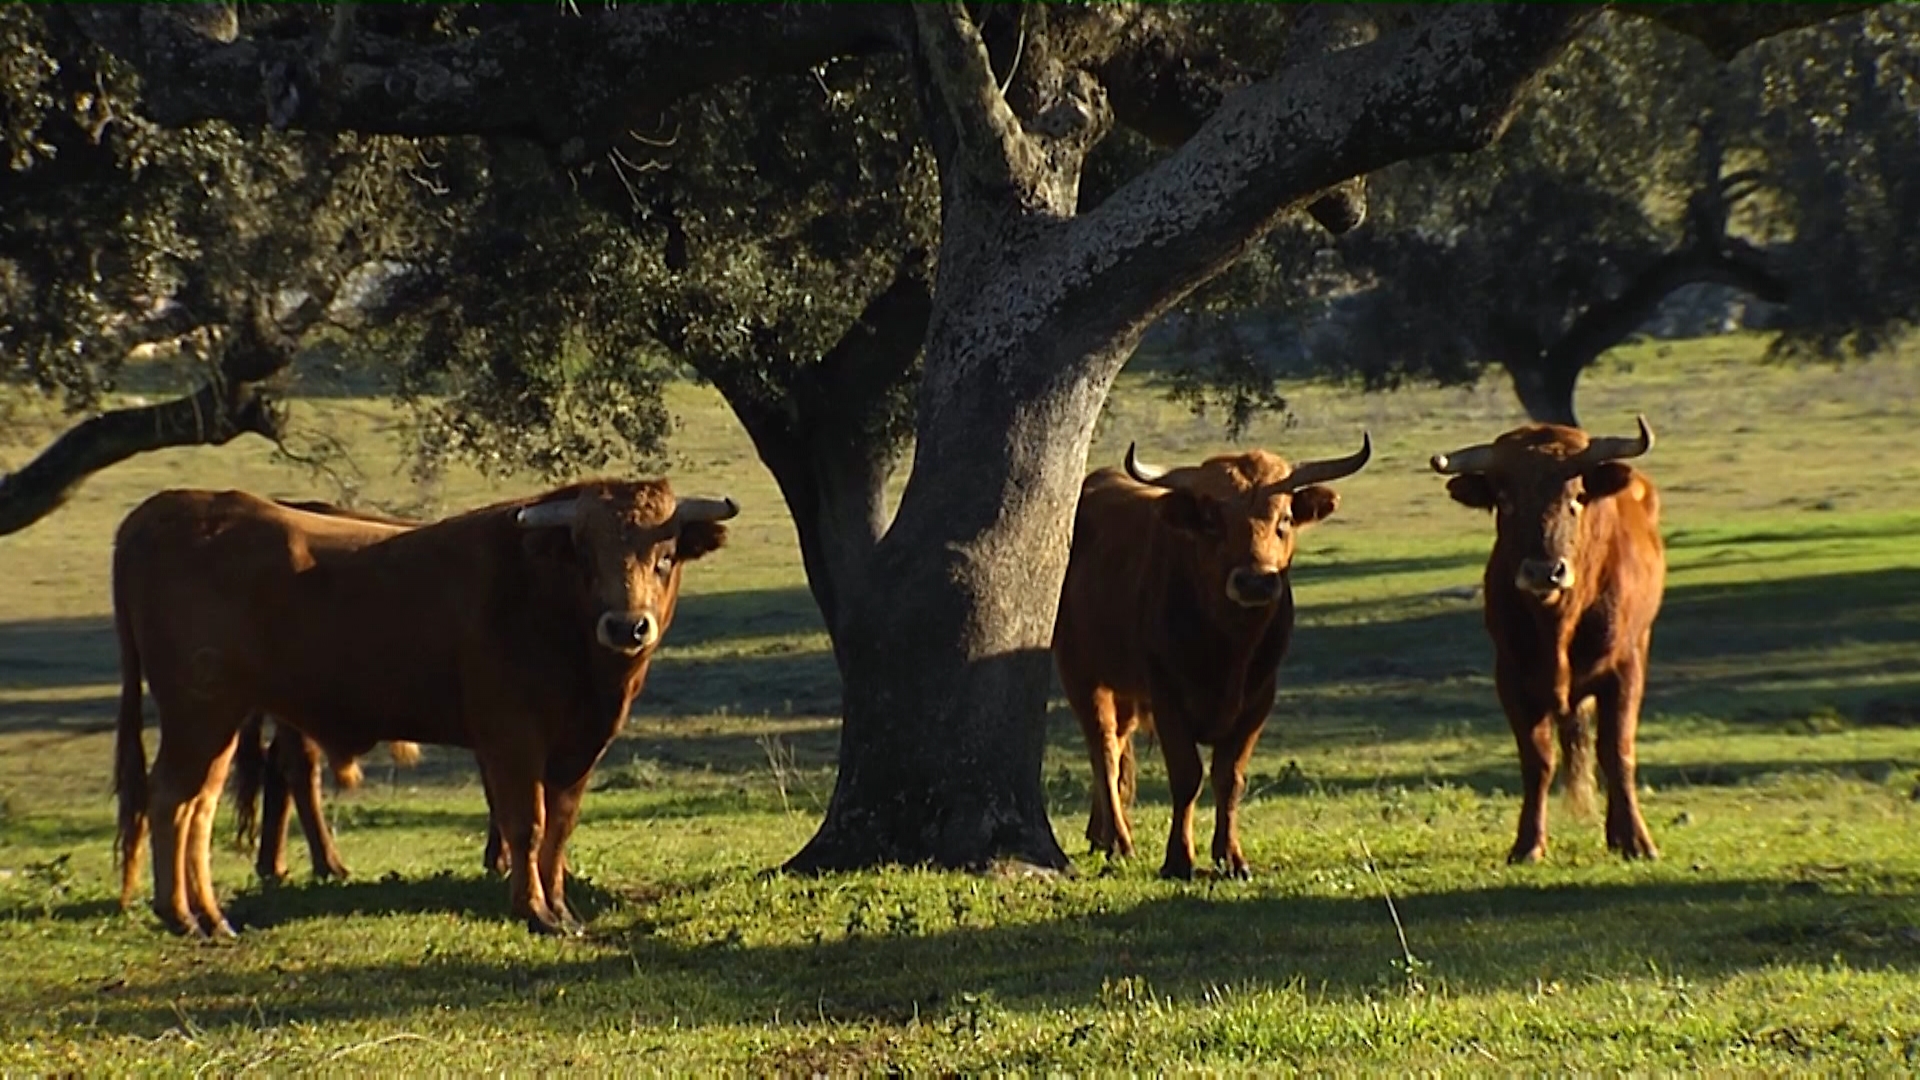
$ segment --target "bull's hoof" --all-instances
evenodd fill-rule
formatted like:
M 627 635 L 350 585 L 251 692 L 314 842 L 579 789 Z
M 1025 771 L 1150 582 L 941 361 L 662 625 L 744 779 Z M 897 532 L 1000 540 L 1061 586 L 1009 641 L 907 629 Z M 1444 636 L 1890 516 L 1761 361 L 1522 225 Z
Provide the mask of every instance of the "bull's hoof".
M 1243 860 L 1237 863 L 1229 863 L 1217 866 L 1217 872 L 1220 877 L 1243 881 L 1250 880 L 1253 876 L 1251 869 Z
M 1167 862 L 1159 869 L 1159 877 L 1166 880 L 1192 881 L 1193 876 L 1193 868 L 1191 863 L 1182 864 L 1173 862 Z
M 1658 860 L 1659 852 L 1649 837 L 1629 837 L 1625 840 L 1610 839 L 1608 846 L 1626 860 Z
M 1507 862 L 1511 865 L 1527 865 L 1539 863 L 1545 859 L 1546 853 L 1546 844 L 1542 841 L 1530 845 L 1516 844 L 1507 857 Z
M 526 921 L 527 928 L 533 935 L 576 938 L 584 935 L 584 927 L 576 922 L 569 924 L 550 917 L 543 919 L 537 916 L 527 916 Z
M 342 864 L 337 863 L 316 865 L 313 868 L 313 876 L 316 881 L 347 881 L 351 876 L 349 869 Z
M 263 888 L 273 888 L 285 884 L 288 876 L 284 870 L 274 870 L 256 867 L 256 876 Z

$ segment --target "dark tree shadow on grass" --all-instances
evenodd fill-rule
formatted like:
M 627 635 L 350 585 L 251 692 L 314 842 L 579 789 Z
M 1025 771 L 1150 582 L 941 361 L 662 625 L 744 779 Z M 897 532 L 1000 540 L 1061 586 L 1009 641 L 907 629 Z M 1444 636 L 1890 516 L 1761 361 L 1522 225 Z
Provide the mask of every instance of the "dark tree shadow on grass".
M 1238 991 L 1305 985 L 1338 1002 L 1393 992 L 1407 984 L 1398 938 L 1379 896 L 1277 896 L 1242 886 L 1178 886 L 1121 909 L 1080 912 L 1036 924 L 957 926 L 944 910 L 918 912 L 924 932 L 839 934 L 838 911 L 822 913 L 825 943 L 746 946 L 734 935 L 692 945 L 663 936 L 641 906 L 637 923 L 613 917 L 586 943 L 556 943 L 544 958 L 493 964 L 458 958 L 411 958 L 399 964 L 312 964 L 294 984 L 272 972 L 211 963 L 105 995 L 89 990 L 49 1003 L 55 1016 L 85 1015 L 100 1032 L 153 1037 L 180 1024 L 182 1008 L 203 1028 L 268 1020 L 343 1021 L 428 1016 L 441 1009 L 536 1008 L 542 1030 L 603 1031 L 609 1017 L 695 1025 L 763 1025 L 773 1016 L 907 1023 L 966 1013 L 982 1000 L 1030 1011 L 1087 1007 L 1129 984 L 1140 994 L 1197 1004 L 1225 987 Z M 1650 969 L 1695 980 L 1788 964 L 1840 962 L 1859 969 L 1920 972 L 1920 947 L 1911 931 L 1911 896 L 1866 892 L 1827 893 L 1818 882 L 1673 881 L 1585 886 L 1540 884 L 1523 871 L 1505 871 L 1488 887 L 1400 897 L 1399 911 L 1426 982 L 1462 992 L 1530 987 L 1537 981 L 1644 978 Z M 481 917 L 505 903 L 500 883 L 456 878 L 403 889 L 349 884 L 303 890 L 288 924 L 306 918 L 434 911 Z M 562 986 L 565 1008 L 549 1008 Z

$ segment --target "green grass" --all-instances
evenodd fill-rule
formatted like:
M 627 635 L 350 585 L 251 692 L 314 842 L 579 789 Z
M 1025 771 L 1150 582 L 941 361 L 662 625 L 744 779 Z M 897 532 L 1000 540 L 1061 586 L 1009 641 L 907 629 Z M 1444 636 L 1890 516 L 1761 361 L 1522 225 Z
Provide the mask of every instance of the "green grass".
M 1548 864 L 1504 867 L 1519 796 L 1511 740 L 1495 707 L 1473 585 L 1491 535 L 1488 519 L 1449 504 L 1425 457 L 1499 432 L 1517 419 L 1503 386 L 1362 396 L 1319 384 L 1292 388 L 1298 424 L 1263 423 L 1247 439 L 1295 457 L 1344 452 L 1370 427 L 1377 461 L 1344 485 L 1341 514 L 1305 538 L 1297 580 L 1303 622 L 1254 771 L 1243 827 L 1255 881 L 1166 884 L 1153 877 L 1168 816 L 1164 769 L 1144 754 L 1139 859 L 1116 867 L 1082 856 L 1075 879 L 981 877 L 898 870 L 811 880 L 765 875 L 808 838 L 832 786 L 834 674 L 776 490 L 710 392 L 677 387 L 676 485 L 732 492 L 745 506 L 731 548 L 688 573 L 686 601 L 632 725 L 599 774 L 572 852 L 593 934 L 579 943 L 534 939 L 505 917 L 505 887 L 478 872 L 485 804 L 468 758 L 442 749 L 408 773 L 371 758 L 368 785 L 331 802 L 352 882 L 258 888 L 244 853 L 221 847 L 215 873 L 244 934 L 238 946 L 206 949 L 163 936 L 149 915 L 118 913 L 110 880 L 109 728 L 117 677 L 107 617 L 108 542 L 117 519 L 156 487 L 187 484 L 328 497 L 336 490 L 255 445 L 151 455 L 94 479 L 62 513 L 0 543 L 0 1017 L 0 1071 L 489 1070 L 809 1071 L 1528 1070 L 1913 1071 L 1920 1056 L 1920 466 L 1910 429 L 1920 353 L 1842 369 L 1758 366 L 1754 339 L 1623 349 L 1589 379 L 1580 404 L 1590 424 L 1625 430 L 1645 410 L 1660 436 L 1646 467 L 1662 487 L 1672 563 L 1640 745 L 1645 807 L 1664 860 L 1628 866 L 1605 854 L 1599 824 L 1558 815 Z M 363 494 L 388 508 L 450 510 L 539 485 L 457 473 L 429 491 L 407 481 L 392 410 L 375 402 L 303 402 L 301 420 L 350 447 Z M 1129 378 L 1116 394 L 1094 455 L 1115 461 L 1130 438 L 1160 462 L 1221 448 L 1218 431 Z M 1057 833 L 1080 853 L 1088 775 L 1072 717 L 1055 703 L 1045 773 Z M 16 465 L 51 428 L 37 427 L 0 452 Z

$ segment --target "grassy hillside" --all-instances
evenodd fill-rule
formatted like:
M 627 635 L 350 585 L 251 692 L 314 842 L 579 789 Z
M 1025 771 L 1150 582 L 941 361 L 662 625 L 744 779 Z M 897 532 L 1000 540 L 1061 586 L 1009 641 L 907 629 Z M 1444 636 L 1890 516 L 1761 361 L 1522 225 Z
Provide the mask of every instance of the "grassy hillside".
M 259 890 L 243 852 L 218 851 L 217 884 L 246 931 L 234 948 L 194 948 L 111 902 L 110 726 L 117 685 L 106 584 L 111 530 L 136 502 L 162 486 L 238 487 L 284 496 L 338 497 L 336 485 L 253 444 L 151 455 L 99 476 L 56 516 L 0 542 L 0 967 L 0 1071 L 554 1068 L 787 1071 L 1311 1067 L 1351 1069 L 1915 1068 L 1920 1047 L 1920 460 L 1911 449 L 1920 353 L 1835 370 L 1761 366 L 1753 339 L 1622 349 L 1587 380 L 1582 417 L 1625 434 L 1643 410 L 1660 436 L 1645 466 L 1662 488 L 1671 565 L 1640 745 L 1645 811 L 1665 859 L 1629 867 L 1605 855 L 1599 822 L 1556 817 L 1551 861 L 1533 869 L 1503 866 L 1518 805 L 1518 765 L 1493 696 L 1473 585 L 1491 538 L 1489 519 L 1450 504 L 1425 459 L 1518 422 L 1503 386 L 1365 396 L 1315 383 L 1290 388 L 1296 418 L 1263 422 L 1245 440 L 1297 458 L 1345 452 L 1370 428 L 1376 462 L 1344 484 L 1340 515 L 1305 536 L 1295 579 L 1303 620 L 1251 781 L 1242 827 L 1255 881 L 1170 884 L 1153 878 L 1169 813 L 1157 750 L 1142 755 L 1141 859 L 1116 867 L 1082 855 L 1088 773 L 1073 718 L 1055 702 L 1046 772 L 1056 830 L 1083 872 L 1072 880 L 1002 879 L 897 871 L 809 880 L 763 875 L 809 837 L 831 789 L 837 684 L 778 495 L 728 413 L 707 390 L 676 388 L 675 486 L 734 495 L 745 507 L 728 550 L 688 570 L 685 602 L 633 722 L 599 774 L 572 851 L 594 932 L 585 942 L 535 941 L 505 917 L 505 886 L 479 874 L 485 806 L 468 756 L 443 749 L 404 773 L 374 758 L 366 787 L 331 803 L 352 882 Z M 457 472 L 430 489 L 409 480 L 392 409 L 379 401 L 302 401 L 299 422 L 348 448 L 347 476 L 367 503 L 410 512 L 452 510 L 543 485 Z M 1160 463 L 1223 449 L 1218 429 L 1125 379 L 1101 428 L 1094 464 L 1116 461 L 1130 439 Z M 53 428 L 33 424 L 0 438 L 0 462 L 17 466 Z

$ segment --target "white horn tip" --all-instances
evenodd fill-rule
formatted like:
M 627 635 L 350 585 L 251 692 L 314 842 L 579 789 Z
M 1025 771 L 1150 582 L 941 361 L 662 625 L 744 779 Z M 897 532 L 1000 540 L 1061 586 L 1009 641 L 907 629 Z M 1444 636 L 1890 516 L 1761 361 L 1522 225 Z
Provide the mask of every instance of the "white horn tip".
M 1432 471 L 1443 475 L 1447 473 L 1449 464 L 1447 455 L 1443 454 L 1437 454 L 1430 458 L 1429 464 Z

